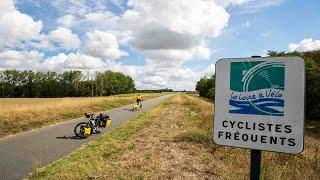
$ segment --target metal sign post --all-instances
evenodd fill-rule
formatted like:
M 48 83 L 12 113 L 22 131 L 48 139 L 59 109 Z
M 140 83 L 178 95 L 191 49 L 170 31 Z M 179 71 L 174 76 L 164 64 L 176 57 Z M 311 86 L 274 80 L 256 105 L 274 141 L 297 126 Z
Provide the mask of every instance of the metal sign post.
M 261 151 L 259 150 L 251 149 L 250 156 L 250 180 L 258 180 L 260 179 L 260 175 L 261 159 Z M 261 56 L 252 56 L 252 58 L 261 58 Z
M 304 60 L 299 57 L 269 57 L 267 58 L 256 57 L 242 58 L 225 59 L 219 60 L 216 64 L 216 83 L 214 115 L 214 140 L 216 144 L 251 149 L 251 154 L 250 179 L 259 179 L 261 158 L 261 150 L 290 153 L 295 154 L 302 152 L 304 147 L 305 81 L 305 67 Z
M 259 180 L 260 174 L 261 158 L 261 151 L 259 150 L 251 149 L 251 153 L 250 168 L 250 180 Z

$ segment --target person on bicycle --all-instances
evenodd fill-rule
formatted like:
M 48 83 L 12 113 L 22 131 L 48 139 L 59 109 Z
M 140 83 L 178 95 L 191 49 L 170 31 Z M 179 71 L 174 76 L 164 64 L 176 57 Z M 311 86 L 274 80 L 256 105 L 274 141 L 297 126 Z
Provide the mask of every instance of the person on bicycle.
M 136 102 L 141 108 L 142 106 L 143 97 L 139 94 L 135 97 L 136 100 Z

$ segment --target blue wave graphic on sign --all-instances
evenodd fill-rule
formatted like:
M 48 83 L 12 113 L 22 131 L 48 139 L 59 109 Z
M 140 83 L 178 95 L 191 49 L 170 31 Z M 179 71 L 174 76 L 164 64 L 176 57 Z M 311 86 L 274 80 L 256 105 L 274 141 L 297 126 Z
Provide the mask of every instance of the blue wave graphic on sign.
M 283 62 L 254 61 L 252 62 L 231 62 L 231 70 L 230 87 L 231 93 L 229 101 L 230 108 L 228 113 L 243 114 L 261 115 L 276 116 L 284 116 L 284 78 L 285 66 Z
M 262 98 L 264 99 L 259 99 L 251 101 L 239 101 L 230 99 L 229 101 L 229 105 L 238 108 L 236 109 L 229 110 L 229 113 L 246 114 L 265 115 L 269 115 L 271 114 L 275 116 L 283 116 L 283 111 L 280 111 L 274 108 L 277 108 L 275 107 L 282 108 L 284 107 L 284 101 L 283 99 L 273 98 Z

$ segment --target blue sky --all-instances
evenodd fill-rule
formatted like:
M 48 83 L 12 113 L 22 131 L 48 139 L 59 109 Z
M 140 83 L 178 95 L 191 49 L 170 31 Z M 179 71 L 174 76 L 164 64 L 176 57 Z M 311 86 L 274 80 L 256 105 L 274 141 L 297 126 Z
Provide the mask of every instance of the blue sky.
M 212 40 L 210 44 L 211 49 L 217 50 L 211 59 L 200 64 L 196 63 L 188 63 L 189 67 L 198 64 L 199 68 L 200 68 L 222 58 L 239 57 L 247 57 L 255 55 L 265 56 L 267 50 L 285 51 L 289 51 L 288 46 L 289 43 L 298 43 L 303 39 L 309 38 L 320 39 L 320 1 L 314 0 L 298 1 L 300 0 L 285 0 L 276 5 L 263 8 L 254 13 L 238 13 L 245 10 L 241 7 L 229 8 L 230 15 L 229 25 L 222 34 L 222 35 Z M 250 26 L 248 27 L 244 27 L 245 22 L 249 22 Z
M 157 0 L 59 0 L 52 1 L 42 0 L 9 0 L 0 2 L 0 69 L 30 69 L 38 71 L 59 71 L 78 70 L 92 72 L 107 70 L 119 71 L 131 75 L 140 89 L 173 88 L 177 90 L 193 90 L 196 82 L 201 76 L 214 74 L 214 64 L 218 59 L 233 57 L 246 57 L 254 55 L 260 55 L 265 56 L 268 50 L 287 51 L 304 51 L 320 49 L 320 1 L 314 0 L 299 1 L 295 0 L 272 0 L 268 1 L 258 0 L 173 0 L 169 1 Z

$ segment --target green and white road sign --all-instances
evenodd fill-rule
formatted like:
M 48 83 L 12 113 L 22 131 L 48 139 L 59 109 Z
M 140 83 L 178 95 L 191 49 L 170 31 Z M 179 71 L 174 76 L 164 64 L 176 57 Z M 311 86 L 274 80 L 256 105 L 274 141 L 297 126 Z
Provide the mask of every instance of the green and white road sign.
M 270 58 L 253 58 L 225 59 L 219 60 L 216 64 L 216 84 L 214 130 L 214 140 L 217 144 L 254 149 L 293 153 L 298 153 L 303 150 L 304 136 L 304 117 L 305 81 L 304 60 L 298 57 L 274 57 Z

